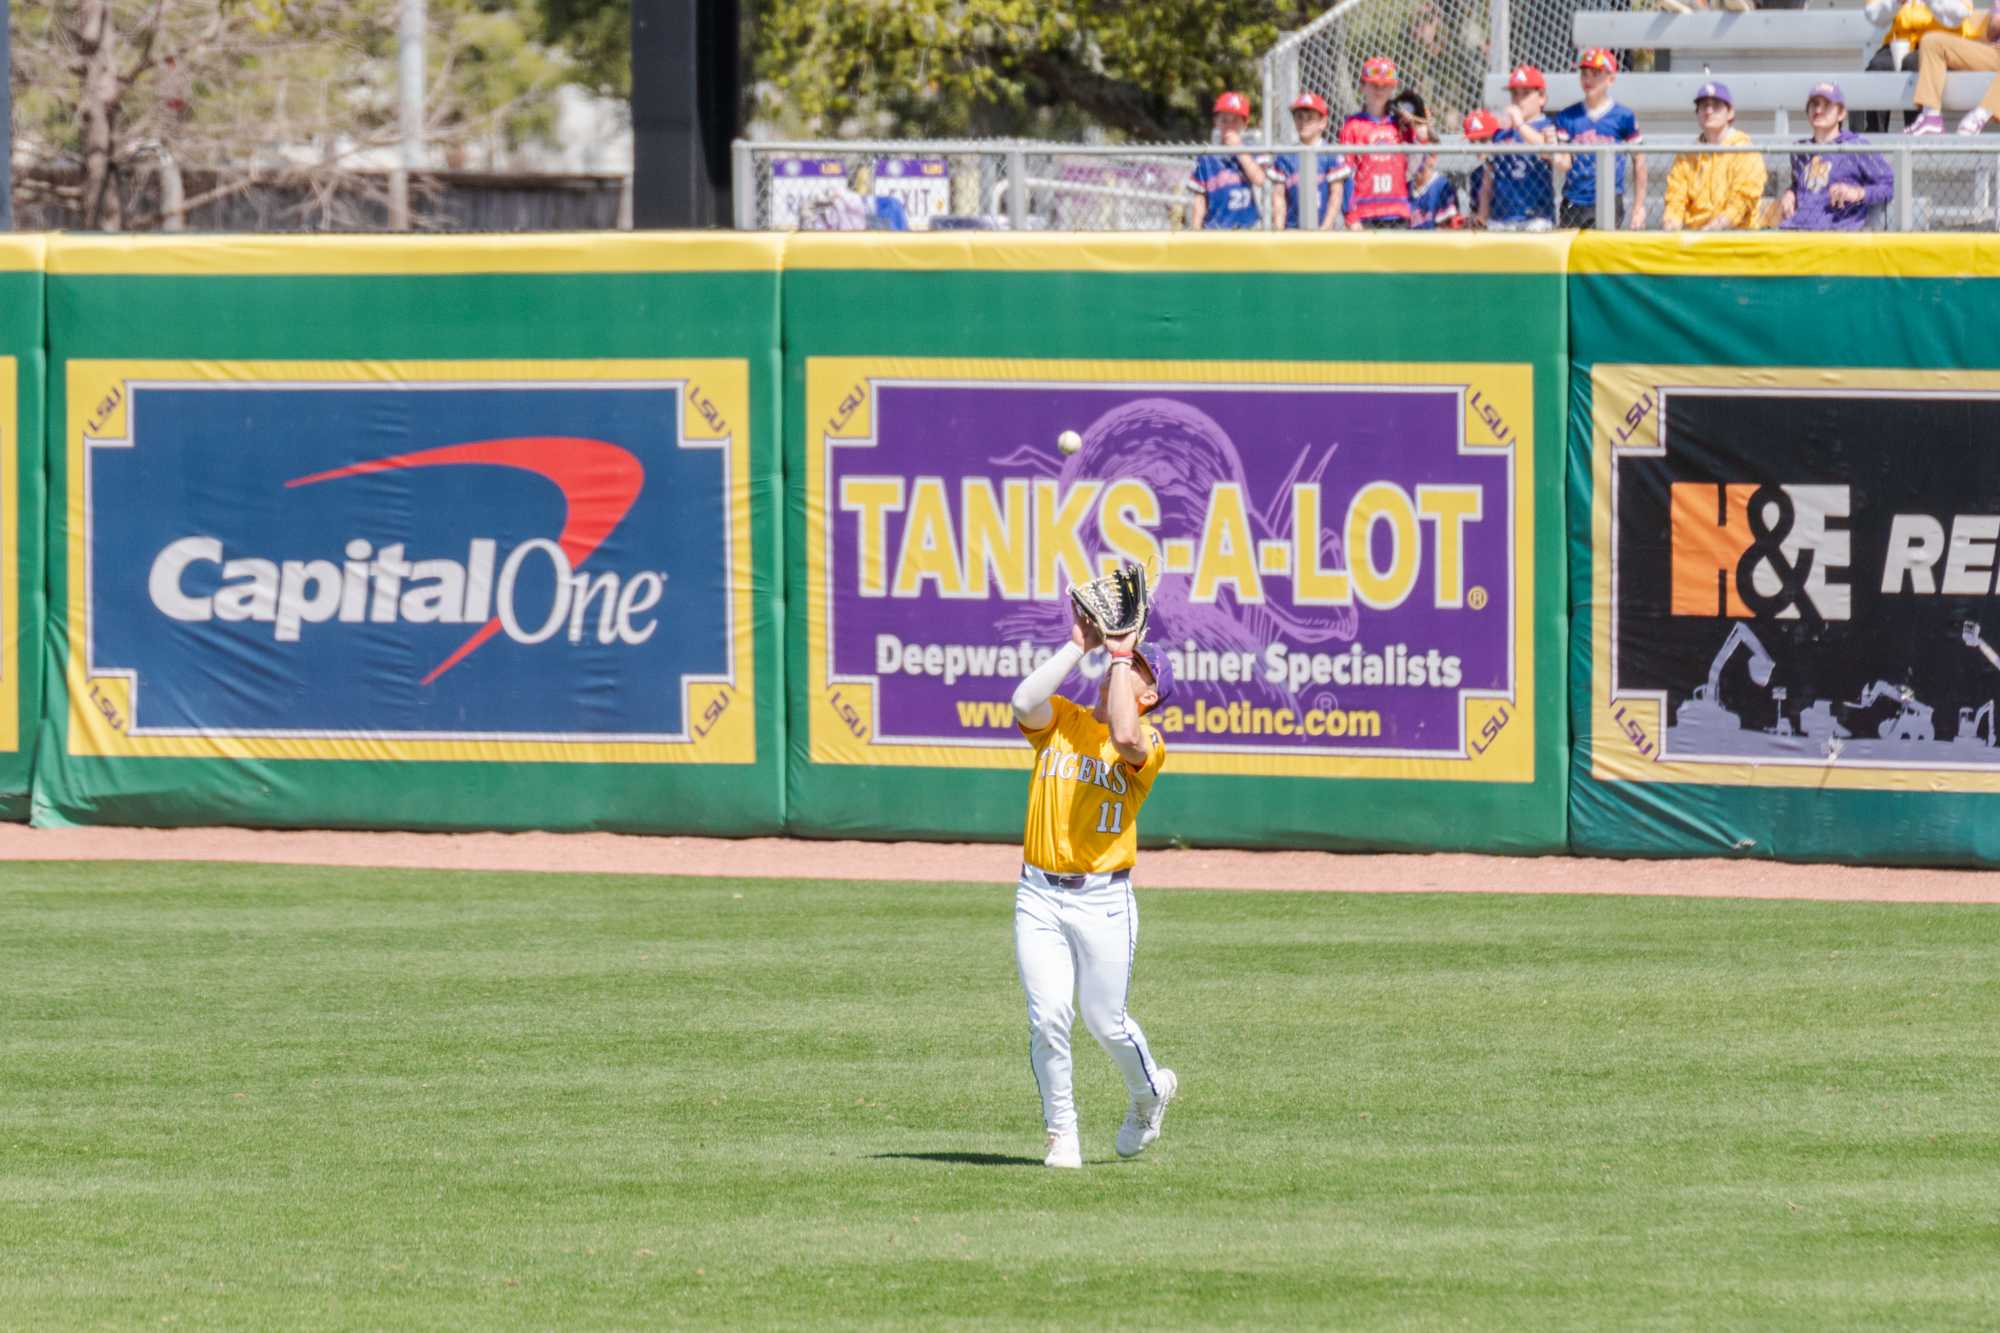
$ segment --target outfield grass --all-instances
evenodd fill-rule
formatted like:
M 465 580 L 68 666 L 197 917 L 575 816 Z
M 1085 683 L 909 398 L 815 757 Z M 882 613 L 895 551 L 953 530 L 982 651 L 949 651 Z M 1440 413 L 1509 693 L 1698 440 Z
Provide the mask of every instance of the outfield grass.
M 1134 1164 L 1111 1159 L 1124 1101 L 1108 1062 L 1078 1030 L 1086 1171 L 1045 1171 L 1004 886 L 930 887 L 191 866 L 12 866 L 0 870 L 0 1326 L 471 1327 L 943 1325 L 1986 1326 L 2000 1321 L 2000 909 L 1600 898 L 1147 893 L 1133 1010 L 1185 1088 L 1158 1147 Z

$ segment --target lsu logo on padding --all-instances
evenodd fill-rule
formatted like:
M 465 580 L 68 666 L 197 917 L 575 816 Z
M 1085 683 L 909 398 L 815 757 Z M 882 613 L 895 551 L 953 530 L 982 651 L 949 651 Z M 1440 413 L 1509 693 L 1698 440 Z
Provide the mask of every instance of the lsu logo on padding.
M 1846 575 L 1850 562 L 1850 489 L 1844 485 L 1760 484 L 1673 482 L 1669 508 L 1672 580 L 1670 610 L 1674 616 L 1799 619 L 1813 622 L 1851 619 L 1851 591 Z
M 117 419 L 82 440 L 86 684 L 119 738 L 275 738 L 313 746 L 348 738 L 443 758 L 422 743 L 514 744 L 524 757 L 572 758 L 561 747 L 691 745 L 713 731 L 746 681 L 741 458 L 730 423 L 735 400 L 686 379 L 282 383 L 236 379 L 125 381 Z

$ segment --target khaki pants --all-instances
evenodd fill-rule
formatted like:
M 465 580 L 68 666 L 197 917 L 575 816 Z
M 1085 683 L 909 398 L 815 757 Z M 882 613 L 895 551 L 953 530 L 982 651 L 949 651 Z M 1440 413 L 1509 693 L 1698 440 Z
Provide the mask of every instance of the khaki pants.
M 1933 111 L 1941 109 L 1946 72 L 1951 70 L 2000 72 L 2000 46 L 1948 33 L 1935 31 L 1923 35 L 1919 47 L 1918 75 L 1914 100 L 1918 107 Z M 2000 118 L 2000 79 L 1996 79 L 1988 88 L 1979 105 L 1991 114 Z

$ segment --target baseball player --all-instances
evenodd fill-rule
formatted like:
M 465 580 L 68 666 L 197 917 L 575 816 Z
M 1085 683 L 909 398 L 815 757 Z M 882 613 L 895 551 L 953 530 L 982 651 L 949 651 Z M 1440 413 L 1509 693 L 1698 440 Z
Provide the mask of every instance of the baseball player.
M 1034 750 L 1014 922 L 1017 962 L 1028 1005 L 1031 1061 L 1041 1096 L 1046 1133 L 1045 1166 L 1076 1169 L 1083 1164 L 1072 1088 L 1071 1033 L 1078 998 L 1087 1029 L 1121 1069 L 1131 1100 L 1114 1146 L 1121 1157 L 1137 1156 L 1159 1136 L 1164 1115 L 1179 1086 L 1174 1071 L 1158 1066 L 1125 1006 L 1139 924 L 1129 876 L 1136 860 L 1138 815 L 1165 760 L 1163 738 L 1141 718 L 1172 691 L 1171 667 L 1163 653 L 1151 661 L 1137 649 L 1137 633 L 1103 636 L 1077 616 L 1070 642 L 1022 681 L 1011 699 L 1018 726 Z M 1101 644 L 1110 652 L 1109 665 L 1094 706 L 1087 709 L 1054 693 L 1087 651 Z
M 1511 154 L 1489 160 L 1490 170 L 1474 196 L 1473 207 L 1485 224 L 1495 230 L 1544 231 L 1555 225 L 1552 166 L 1548 156 Z M 1511 102 L 1492 140 L 1496 143 L 1519 142 L 1538 145 L 1553 140 L 1555 124 L 1544 114 L 1547 96 L 1545 75 L 1536 66 L 1521 65 L 1510 72 L 1507 85 Z
M 1398 154 L 1355 154 L 1346 162 L 1353 176 L 1348 185 L 1347 221 L 1349 226 L 1382 229 L 1408 228 L 1411 218 L 1409 191 L 1410 157 Z M 1363 147 L 1375 144 L 1403 144 L 1419 142 L 1412 122 L 1390 114 L 1390 105 L 1400 78 L 1395 65 L 1388 57 L 1376 56 L 1365 60 L 1361 76 L 1364 110 L 1346 118 L 1337 137 L 1342 144 Z
M 1616 143 L 1637 144 L 1642 140 L 1634 112 L 1613 100 L 1610 91 L 1618 70 L 1615 56 L 1604 48 L 1590 48 L 1580 54 L 1578 66 L 1585 99 L 1566 108 L 1553 117 L 1558 139 L 1580 145 Z M 1559 156 L 1555 167 L 1565 172 L 1562 184 L 1560 225 L 1565 228 L 1594 227 L 1598 188 L 1595 153 L 1587 152 Z M 1637 230 L 1644 224 L 1647 187 L 1646 160 L 1644 154 L 1630 154 L 1632 188 L 1626 227 Z M 1613 196 L 1622 202 L 1626 195 L 1627 154 L 1615 157 Z
M 1266 172 L 1253 154 L 1240 150 L 1252 107 L 1246 94 L 1232 91 L 1221 94 L 1214 105 L 1213 120 L 1215 142 L 1236 152 L 1201 155 L 1188 180 L 1187 187 L 1194 194 L 1193 226 L 1198 229 L 1255 229 L 1261 222 L 1255 191 L 1266 183 Z
M 1271 177 L 1284 187 L 1276 196 L 1275 208 L 1278 229 L 1300 229 L 1302 213 L 1299 200 L 1300 154 L 1280 154 L 1272 163 Z M 1330 115 L 1327 103 L 1318 94 L 1307 92 L 1299 95 L 1291 104 L 1291 114 L 1300 143 L 1307 147 L 1318 146 L 1323 139 Z M 1348 177 L 1349 173 L 1342 159 L 1322 154 L 1316 159 L 1319 193 L 1318 221 L 1311 226 L 1321 229 L 1338 229 L 1343 225 L 1340 210 L 1332 206 L 1332 186 Z

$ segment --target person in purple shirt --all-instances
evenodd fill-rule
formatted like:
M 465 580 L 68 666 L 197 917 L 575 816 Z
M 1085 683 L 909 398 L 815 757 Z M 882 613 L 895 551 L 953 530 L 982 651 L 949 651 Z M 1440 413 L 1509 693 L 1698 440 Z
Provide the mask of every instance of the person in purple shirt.
M 1781 198 L 1782 229 L 1811 230 L 1861 230 L 1866 224 L 1870 209 L 1890 202 L 1895 184 L 1888 162 L 1879 154 L 1823 154 L 1807 152 L 1791 155 L 1792 185 Z M 1843 91 L 1834 83 L 1820 83 L 1811 90 L 1805 110 L 1814 135 L 1806 144 L 1863 144 L 1866 140 L 1844 128 L 1847 111 Z

